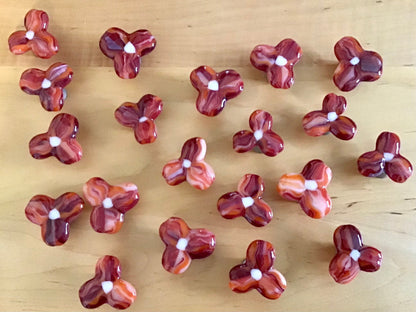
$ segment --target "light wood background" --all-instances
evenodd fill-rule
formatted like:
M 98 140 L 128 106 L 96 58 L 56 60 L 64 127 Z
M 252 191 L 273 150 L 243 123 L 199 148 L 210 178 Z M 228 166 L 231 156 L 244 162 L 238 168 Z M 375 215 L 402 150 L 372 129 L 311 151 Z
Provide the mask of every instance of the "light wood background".
M 384 130 L 396 132 L 402 140 L 402 154 L 416 165 L 416 4 L 414 0 L 294 1 L 103 1 L 60 1 L 0 0 L 0 128 L 1 138 L 0 161 L 0 311 L 83 311 L 78 298 L 78 288 L 92 276 L 97 259 L 106 254 L 116 255 L 122 262 L 122 277 L 135 285 L 139 294 L 130 311 L 416 311 L 416 177 L 403 184 L 396 184 L 388 179 L 363 178 L 356 169 L 356 159 L 360 154 L 373 149 L 377 135 Z M 53 248 L 46 246 L 40 238 L 40 228 L 25 219 L 24 208 L 34 194 L 45 194 L 55 197 L 69 190 L 81 194 L 82 185 L 92 176 L 99 176 L 114 184 L 128 181 L 137 184 L 142 198 L 137 206 L 126 215 L 126 223 L 117 235 L 97 234 L 89 225 L 89 205 L 71 227 L 70 238 L 64 246 Z M 76 115 L 80 122 L 79 140 L 84 150 L 84 158 L 78 163 L 67 167 L 52 158 L 41 161 L 32 159 L 28 151 L 28 142 L 35 135 L 45 131 L 55 114 L 42 110 L 38 98 L 22 93 L 18 85 L 21 72 L 30 67 L 46 68 L 56 61 L 66 62 L 75 69 L 73 81 L 67 88 L 69 95 L 62 111 Z M 358 133 L 352 141 L 343 142 L 331 135 L 317 138 L 308 137 L 303 131 L 300 121 L 305 113 L 320 108 L 324 96 L 330 92 L 342 93 L 332 84 L 332 75 L 337 63 L 333 51 L 334 43 L 345 35 L 354 35 L 365 48 L 379 52 L 384 60 L 384 71 L 380 81 L 361 84 L 357 89 L 345 94 L 348 102 L 347 115 L 358 124 Z M 275 267 L 285 275 L 289 286 L 278 301 L 267 300 L 255 291 L 244 294 L 233 293 L 228 287 L 228 270 L 244 258 L 247 246 L 254 238 L 272 241 L 277 253 Z M 313 158 L 321 158 L 333 169 L 334 177 L 328 189 L 333 199 L 333 210 L 324 220 L 314 220 L 307 217 L 297 204 L 282 200 L 274 189 L 279 177 L 286 172 L 298 172 Z M 213 255 L 203 260 L 194 261 L 188 271 L 178 277 L 166 272 L 160 264 L 164 246 L 158 236 L 158 226 L 172 215 L 184 218 L 191 227 L 206 227 L 217 235 L 217 246 Z M 362 272 L 348 285 L 337 285 L 328 274 L 328 265 L 335 252 L 331 236 L 338 225 L 355 224 L 363 233 L 364 243 L 380 248 L 384 257 L 380 271 L 371 274 Z M 98 42 L 103 32 L 114 25 L 131 32 L 141 28 L 149 29 L 157 39 L 157 49 L 143 59 L 142 71 L 135 80 L 122 80 L 116 76 L 111 61 L 99 51 Z M 265 199 L 272 207 L 275 217 L 265 228 L 253 228 L 242 218 L 231 221 L 221 218 L 216 209 L 216 201 L 223 193 L 235 190 L 240 177 L 246 173 L 258 173 L 266 180 Z M 223 112 L 215 118 L 204 117 L 195 110 L 196 92 L 188 81 L 191 70 L 203 64 L 210 65 L 218 71 L 231 68 L 241 72 L 246 88 L 239 97 L 228 102 Z M 209 190 L 201 192 L 185 184 L 169 187 L 161 176 L 162 165 L 179 155 L 183 141 L 194 136 L 204 137 L 208 143 L 207 160 L 216 172 L 216 181 Z M 295 69 L 295 84 L 290 90 L 276 90 L 267 83 L 265 76 L 250 65 L 249 56 L 253 47 L 259 43 L 275 44 L 287 37 L 295 39 L 303 49 L 303 57 Z M 50 16 L 50 32 L 56 36 L 60 45 L 60 52 L 50 60 L 41 60 L 30 54 L 15 57 L 7 49 L 7 37 L 14 31 L 23 28 L 23 16 L 32 8 L 44 9 Z M 248 116 L 256 109 L 264 109 L 272 114 L 275 120 L 274 129 L 285 140 L 285 150 L 273 159 L 257 153 L 236 154 L 232 149 L 232 134 L 248 127 Z M 156 94 L 164 100 L 164 111 L 156 121 L 159 137 L 154 144 L 141 146 L 134 139 L 133 132 L 117 123 L 113 116 L 114 110 L 125 101 L 135 102 L 146 93 Z M 111 311 L 110 306 L 102 306 L 98 311 Z

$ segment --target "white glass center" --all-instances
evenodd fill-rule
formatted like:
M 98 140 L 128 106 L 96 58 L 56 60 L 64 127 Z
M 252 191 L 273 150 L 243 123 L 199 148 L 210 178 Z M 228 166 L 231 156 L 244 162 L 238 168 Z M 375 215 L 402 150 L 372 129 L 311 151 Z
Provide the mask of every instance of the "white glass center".
M 184 168 L 190 168 L 192 163 L 191 162 L 190 160 L 186 159 L 184 159 L 182 165 Z
M 113 288 L 113 282 L 109 281 L 103 281 L 101 284 L 103 290 L 105 294 L 108 294 Z
M 285 66 L 287 63 L 287 59 L 284 57 L 280 55 L 278 56 L 277 57 L 275 61 L 275 64 L 279 66 Z
M 185 250 L 188 244 L 188 240 L 184 238 L 180 238 L 177 243 L 176 246 L 177 249 L 183 251 Z
M 327 116 L 327 119 L 331 122 L 336 120 L 337 118 L 338 120 L 338 115 L 334 112 L 329 112 Z
M 56 147 L 60 145 L 61 144 L 61 140 L 60 138 L 56 136 L 53 136 L 49 138 L 49 143 L 51 146 L 52 147 Z
M 48 218 L 51 220 L 55 220 L 60 218 L 60 214 L 58 210 L 56 208 L 52 209 L 49 213 Z
M 102 203 L 103 207 L 107 209 L 110 208 L 114 207 L 113 206 L 113 203 L 111 199 L 112 198 L 108 198 L 108 197 L 104 199 Z
M 136 53 L 136 49 L 133 44 L 129 41 L 124 47 L 124 52 L 128 53 L 129 54 L 134 54 Z
M 254 203 L 254 199 L 251 197 L 243 197 L 242 199 L 242 203 L 245 209 L 246 208 L 247 208 L 253 205 Z
M 148 118 L 144 116 L 142 117 L 140 117 L 139 122 L 140 123 L 142 123 L 148 120 Z
M 216 80 L 213 80 L 209 81 L 208 85 L 208 89 L 214 91 L 218 91 L 219 89 L 219 85 L 217 81 Z
M 45 78 L 45 80 L 44 78 L 41 84 L 41 87 L 44 89 L 46 89 L 52 86 L 50 85 L 52 84 L 51 81 Z
M 317 182 L 313 180 L 305 180 L 305 188 L 308 190 L 314 191 L 315 190 L 318 188 Z
M 254 136 L 257 141 L 260 141 L 258 140 L 262 139 L 263 135 L 263 131 L 261 130 L 257 130 L 254 132 Z
M 258 269 L 251 269 L 250 274 L 253 279 L 257 281 L 259 281 L 262 277 L 262 272 Z
M 354 57 L 350 60 L 350 64 L 355 66 L 356 65 L 360 62 L 360 59 L 359 58 L 355 56 L 356 57 Z
M 360 252 L 357 250 L 353 249 L 350 254 L 350 256 L 354 261 L 358 261 L 358 260 L 360 256 Z
M 390 161 L 394 158 L 394 154 L 390 153 L 385 153 L 384 152 L 383 157 L 385 161 L 385 162 L 389 162 Z
M 32 40 L 34 37 L 34 32 L 31 30 L 30 30 L 26 32 L 25 36 L 28 40 Z

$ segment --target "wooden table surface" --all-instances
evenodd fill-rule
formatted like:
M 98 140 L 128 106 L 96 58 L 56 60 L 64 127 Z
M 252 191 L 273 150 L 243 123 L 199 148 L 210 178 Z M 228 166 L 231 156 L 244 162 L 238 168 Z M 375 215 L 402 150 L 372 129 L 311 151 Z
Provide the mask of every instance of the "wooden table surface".
M 416 4 L 414 0 L 294 1 L 98 1 L 12 1 L 0 0 L 0 99 L 1 160 L 0 207 L 0 311 L 83 311 L 78 298 L 78 288 L 93 275 L 96 259 L 107 254 L 117 256 L 122 262 L 122 276 L 137 288 L 138 296 L 130 311 L 416 311 L 416 176 L 403 184 L 397 184 L 388 179 L 372 179 L 361 176 L 356 169 L 356 157 L 373 148 L 378 134 L 385 130 L 397 133 L 402 141 L 402 154 L 416 165 Z M 139 204 L 127 214 L 123 229 L 116 235 L 99 234 L 93 231 L 89 223 L 90 205 L 72 225 L 69 241 L 61 247 L 47 247 L 41 239 L 40 228 L 26 220 L 24 209 L 31 197 L 38 193 L 56 197 L 68 190 L 82 194 L 82 185 L 93 176 L 101 176 L 111 183 L 133 182 L 138 185 L 141 198 Z M 43 111 L 37 98 L 23 93 L 18 84 L 21 73 L 29 67 L 45 68 L 57 61 L 67 62 L 74 70 L 74 79 L 67 89 L 69 94 L 62 111 L 76 115 L 80 122 L 79 141 L 85 150 L 81 162 L 66 167 L 55 159 L 35 160 L 29 155 L 28 142 L 33 136 L 46 130 L 55 113 Z M 358 133 L 353 140 L 344 142 L 331 135 L 315 138 L 305 135 L 301 123 L 303 115 L 320 107 L 324 96 L 331 92 L 341 93 L 332 82 L 332 75 L 337 64 L 333 51 L 334 44 L 345 35 L 355 36 L 366 49 L 378 51 L 384 59 L 384 73 L 377 82 L 360 84 L 353 92 L 342 93 L 348 100 L 347 115 L 358 124 Z M 243 294 L 233 293 L 228 287 L 228 270 L 244 258 L 248 244 L 257 238 L 273 242 L 277 255 L 275 267 L 286 276 L 288 286 L 282 297 L 276 301 L 264 299 L 256 290 Z M 328 189 L 333 199 L 333 211 L 322 220 L 311 219 L 302 212 L 298 204 L 282 200 L 275 190 L 278 179 L 283 173 L 298 172 L 313 158 L 323 159 L 333 170 L 333 179 Z M 204 227 L 216 233 L 217 243 L 214 255 L 202 260 L 195 260 L 184 274 L 177 276 L 166 272 L 160 264 L 164 246 L 158 236 L 159 225 L 171 216 L 183 217 L 191 227 Z M 335 253 L 331 235 L 338 225 L 355 224 L 363 234 L 364 242 L 381 250 L 384 258 L 381 269 L 374 274 L 361 272 L 349 285 L 337 285 L 328 273 L 328 265 Z M 122 80 L 116 76 L 111 61 L 100 52 L 97 42 L 105 30 L 114 25 L 130 32 L 142 28 L 149 29 L 157 39 L 157 48 L 143 59 L 141 72 L 136 79 Z M 224 193 L 234 190 L 240 177 L 248 172 L 263 176 L 266 184 L 265 199 L 271 205 L 275 216 L 271 223 L 263 228 L 254 228 L 243 219 L 227 220 L 221 218 L 216 208 L 217 199 Z M 190 71 L 201 65 L 209 65 L 218 71 L 231 68 L 240 72 L 245 84 L 243 94 L 228 102 L 220 116 L 211 119 L 199 114 L 195 108 L 196 93 L 189 80 Z M 210 189 L 200 192 L 185 183 L 175 187 L 168 186 L 161 175 L 162 165 L 178 156 L 183 142 L 193 136 L 205 137 L 208 147 L 206 159 L 216 171 L 216 181 Z M 284 38 L 294 38 L 303 49 L 302 59 L 295 67 L 295 85 L 289 90 L 274 89 L 267 82 L 264 74 L 251 67 L 249 56 L 254 46 L 261 43 L 276 44 Z M 60 52 L 48 61 L 36 58 L 30 53 L 18 57 L 8 51 L 7 38 L 14 31 L 23 28 L 23 18 L 30 8 L 44 9 L 50 16 L 50 32 L 56 36 L 60 45 Z M 248 127 L 248 116 L 256 109 L 264 109 L 272 114 L 275 120 L 274 129 L 285 141 L 285 150 L 275 158 L 254 153 L 236 154 L 232 148 L 232 134 Z M 113 115 L 114 110 L 125 101 L 135 102 L 147 92 L 162 97 L 165 107 L 157 121 L 159 136 L 154 144 L 138 145 L 131 130 L 118 124 Z M 104 305 L 98 311 L 110 311 L 111 307 Z

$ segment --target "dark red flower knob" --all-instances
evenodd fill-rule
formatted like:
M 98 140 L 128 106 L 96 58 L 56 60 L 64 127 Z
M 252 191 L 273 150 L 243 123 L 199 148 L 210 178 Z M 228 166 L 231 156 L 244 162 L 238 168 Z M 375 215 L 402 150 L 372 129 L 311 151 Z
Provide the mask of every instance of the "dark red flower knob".
M 351 282 L 356 276 L 360 270 L 367 272 L 375 272 L 380 268 L 382 261 L 382 255 L 380 251 L 375 248 L 364 245 L 363 244 L 361 235 L 358 229 L 352 225 L 342 225 L 337 228 L 334 233 L 333 238 L 337 253 L 330 263 L 329 268 L 329 273 L 337 283 L 345 284 Z
M 219 198 L 217 205 L 218 210 L 222 216 L 227 219 L 231 219 L 242 216 L 251 224 L 258 227 L 267 225 L 273 219 L 273 213 L 270 207 L 262 198 L 264 190 L 264 184 L 263 180 L 260 176 L 253 174 L 246 174 L 241 179 L 238 185 L 237 191 L 226 193 Z
M 413 171 L 412 165 L 409 160 L 408 160 L 400 154 L 400 139 L 395 133 L 389 132 L 383 132 L 378 137 L 376 143 L 376 150 L 362 154 L 357 161 L 359 172 L 363 175 L 369 177 L 384 177 L 386 173 L 394 182 L 403 183 L 412 175 Z
M 26 216 L 31 222 L 41 226 L 41 235 L 45 243 L 50 246 L 58 246 L 63 244 L 69 239 L 69 226 L 71 222 L 75 220 L 82 211 L 84 204 L 83 199 L 75 193 L 67 192 L 55 199 L 45 195 L 37 195 L 32 197 L 25 209 Z
M 380 55 L 376 52 L 364 50 L 356 39 L 352 37 L 344 37 L 335 44 L 334 51 L 339 63 L 334 73 L 333 80 L 336 86 L 342 91 L 351 91 L 362 81 L 374 81 L 379 79 L 382 73 L 383 61 Z
M 80 160 L 82 156 L 82 149 L 76 139 L 76 135 L 78 131 L 79 125 L 78 120 L 73 115 L 62 113 L 55 116 L 52 121 L 47 132 L 33 137 L 29 143 L 29 151 L 33 158 L 38 159 L 42 159 L 54 156 L 61 162 L 65 164 L 71 164 Z
M 172 217 L 162 223 L 159 229 L 159 234 L 166 247 L 162 257 L 162 266 L 169 272 L 175 274 L 180 274 L 186 271 L 191 263 L 191 259 L 199 259 L 207 257 L 214 252 L 216 242 L 214 234 L 206 229 L 190 229 L 182 218 Z
M 72 69 L 66 63 L 56 63 L 52 65 L 45 71 L 35 68 L 31 68 L 23 72 L 20 79 L 20 88 L 25 92 L 31 95 L 38 95 L 43 108 L 48 111 L 58 111 L 62 109 L 66 95 L 65 87 L 71 82 L 73 73 Z
M 49 18 L 46 12 L 40 10 L 32 9 L 25 15 L 24 23 L 26 30 L 24 31 L 17 31 L 11 34 L 8 39 L 9 48 L 12 53 L 18 55 L 23 54 L 31 49 L 35 56 L 46 59 L 51 57 L 57 53 L 59 48 L 57 41 L 54 36 L 47 32 L 49 22 Z
M 196 108 L 200 113 L 210 117 L 218 115 L 224 108 L 227 100 L 231 99 L 237 96 L 242 92 L 244 85 L 240 75 L 235 71 L 230 69 L 218 73 L 208 66 L 200 66 L 192 71 L 190 77 L 191 82 L 194 88 L 198 90 L 199 94 L 196 103 Z
M 285 174 L 280 178 L 277 186 L 277 190 L 282 197 L 288 200 L 298 202 L 306 214 L 310 217 L 319 219 L 327 215 L 330 211 L 332 207 L 332 202 L 326 188 L 332 179 L 332 171 L 323 161 L 315 159 L 307 163 L 300 174 Z
M 127 309 L 135 300 L 137 295 L 134 286 L 121 278 L 121 267 L 119 259 L 114 256 L 106 255 L 98 260 L 96 265 L 94 278 L 91 279 L 84 283 L 79 290 L 79 297 L 82 305 L 86 308 L 91 309 L 96 308 L 106 303 L 117 309 Z
M 350 118 L 340 115 L 344 113 L 346 109 L 346 99 L 342 96 L 338 96 L 333 93 L 325 95 L 322 106 L 322 110 L 312 111 L 305 115 L 303 119 L 303 127 L 306 133 L 311 136 L 320 136 L 330 132 L 340 139 L 345 140 L 349 140 L 353 138 L 356 133 L 356 124 Z
M 233 149 L 240 154 L 251 150 L 257 146 L 263 154 L 272 157 L 283 151 L 284 145 L 282 138 L 277 134 L 271 130 L 273 122 L 271 114 L 262 110 L 255 110 L 250 116 L 249 121 L 249 125 L 252 131 L 244 130 L 237 132 L 233 137 Z
M 246 258 L 243 263 L 232 268 L 229 273 L 230 280 L 229 287 L 234 291 L 238 293 L 246 292 L 250 290 L 255 289 L 266 298 L 271 299 L 278 299 L 282 294 L 286 288 L 286 281 L 283 275 L 273 267 L 275 259 L 275 251 L 273 245 L 269 242 L 261 240 L 255 240 L 248 246 Z
M 136 140 L 141 144 L 153 143 L 157 137 L 157 132 L 156 125 L 154 120 L 162 113 L 163 103 L 159 97 L 151 94 L 146 94 L 140 99 L 138 103 L 134 103 L 126 102 L 116 109 L 115 114 L 116 120 L 122 125 L 128 127 L 133 128 Z
M 272 86 L 276 88 L 288 89 L 294 84 L 294 76 L 293 67 L 300 59 L 302 55 L 301 47 L 292 39 L 284 39 L 275 47 L 268 45 L 259 45 L 255 47 L 251 53 L 250 60 L 253 66 L 259 70 L 266 72 L 267 76 L 267 79 Z
M 113 186 L 109 184 L 103 179 L 98 177 L 93 177 L 84 184 L 83 189 L 84 196 L 93 208 L 90 217 L 90 221 L 91 225 L 96 232 L 103 233 L 117 233 L 122 227 L 125 217 L 124 218 L 125 213 L 134 207 L 139 202 L 139 193 L 136 185 L 131 183 L 125 183 Z
M 205 190 L 211 186 L 215 179 L 215 174 L 211 166 L 207 163 L 204 160 L 206 153 L 206 143 L 204 139 L 197 137 L 187 140 L 184 144 L 179 159 L 169 161 L 163 168 L 162 174 L 168 184 L 173 186 L 181 183 L 186 180 L 191 186 L 201 190 Z
M 141 64 L 141 57 L 153 51 L 156 45 L 156 40 L 148 30 L 141 29 L 129 34 L 119 28 L 114 27 L 107 30 L 102 36 L 99 43 L 100 48 L 104 55 L 114 60 L 114 67 L 117 74 L 120 78 L 127 79 L 135 78 L 139 72 Z

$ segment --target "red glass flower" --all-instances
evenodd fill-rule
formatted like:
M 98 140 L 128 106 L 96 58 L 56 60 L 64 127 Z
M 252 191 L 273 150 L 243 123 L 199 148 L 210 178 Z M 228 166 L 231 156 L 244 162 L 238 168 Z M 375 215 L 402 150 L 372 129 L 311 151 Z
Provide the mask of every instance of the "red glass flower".
M 35 56 L 46 59 L 51 57 L 57 53 L 59 48 L 57 41 L 54 36 L 47 32 L 49 22 L 49 18 L 46 12 L 40 10 L 32 9 L 25 15 L 24 24 L 27 31 L 17 31 L 11 34 L 8 39 L 9 48 L 12 53 L 18 55 L 23 54 L 31 49 Z
M 50 246 L 58 246 L 63 244 L 69 239 L 69 226 L 71 222 L 75 220 L 82 211 L 84 204 L 83 199 L 75 193 L 67 192 L 55 199 L 45 195 L 37 195 L 32 197 L 25 209 L 25 214 L 29 221 L 41 226 L 41 235 L 45 243 Z
M 127 309 L 135 300 L 137 295 L 134 286 L 121 278 L 121 267 L 119 259 L 114 256 L 106 255 L 98 260 L 96 265 L 94 278 L 91 279 L 84 283 L 79 290 L 79 296 L 81 303 L 84 307 L 89 309 L 96 308 L 106 303 L 117 309 Z
M 215 174 L 211 166 L 207 163 L 204 160 L 206 152 L 206 143 L 204 139 L 197 137 L 187 140 L 183 145 L 180 158 L 168 162 L 163 169 L 162 174 L 168 184 L 173 186 L 181 183 L 186 180 L 191 186 L 201 190 L 205 190 L 211 186 L 215 179 Z
M 361 234 L 355 226 L 351 225 L 342 225 L 337 228 L 334 233 L 333 238 L 337 253 L 330 263 L 329 268 L 329 273 L 337 283 L 345 284 L 351 282 L 356 276 L 360 270 L 367 272 L 372 272 L 376 271 L 380 268 L 382 260 L 382 255 L 380 251 L 375 248 L 363 245 Z
M 332 171 L 323 161 L 315 159 L 307 163 L 300 174 L 285 174 L 280 178 L 277 186 L 277 190 L 282 197 L 288 200 L 298 202 L 307 215 L 313 218 L 322 218 L 328 214 L 332 207 L 332 202 L 326 188 L 331 180 L 332 176 Z
M 193 87 L 197 89 L 199 93 L 196 103 L 196 108 L 200 113 L 210 117 L 218 115 L 224 108 L 227 100 L 231 99 L 237 96 L 242 92 L 244 85 L 240 76 L 235 70 L 227 70 L 217 73 L 209 66 L 201 66 L 191 71 L 190 79 Z
M 109 184 L 103 179 L 98 177 L 93 177 L 84 184 L 83 189 L 84 196 L 93 208 L 90 217 L 90 224 L 96 232 L 103 233 L 117 233 L 122 227 L 124 220 L 124 214 L 135 206 L 139 200 L 139 193 L 136 185 L 131 183 L 125 183 L 113 186 Z
M 344 37 L 335 44 L 334 51 L 339 63 L 334 73 L 333 80 L 336 86 L 342 91 L 351 91 L 362 81 L 373 81 L 377 80 L 381 77 L 383 61 L 380 55 L 376 52 L 364 50 L 356 39 L 352 37 Z
M 205 229 L 190 229 L 182 218 L 172 217 L 162 223 L 159 229 L 159 234 L 166 247 L 162 257 L 162 266 L 169 272 L 175 274 L 180 274 L 186 271 L 190 264 L 192 259 L 199 259 L 207 257 L 214 252 L 216 241 L 213 233 Z
M 250 115 L 249 124 L 252 131 L 244 130 L 237 132 L 233 137 L 233 149 L 240 154 L 251 150 L 256 146 L 266 155 L 271 157 L 275 156 L 283 150 L 284 146 L 282 138 L 277 134 L 271 130 L 273 121 L 271 114 L 262 110 L 256 110 Z
M 229 286 L 234 292 L 241 293 L 246 292 L 253 289 L 257 289 L 258 292 L 268 299 L 278 299 L 282 294 L 286 288 L 286 281 L 283 275 L 273 267 L 275 259 L 275 251 L 273 245 L 269 242 L 261 240 L 255 240 L 248 246 L 246 258 L 243 263 L 232 268 L 229 273 L 230 281 Z
M 117 74 L 120 78 L 127 79 L 135 78 L 139 72 L 141 64 L 141 57 L 153 51 L 156 45 L 156 40 L 148 30 L 138 30 L 130 34 L 119 28 L 114 27 L 107 30 L 102 36 L 99 44 L 100 48 L 104 55 L 114 60 L 114 67 Z
M 273 87 L 287 89 L 293 85 L 294 79 L 293 67 L 300 59 L 302 55 L 301 47 L 292 39 L 284 39 L 275 47 L 267 45 L 259 45 L 255 47 L 251 53 L 250 60 L 253 66 L 258 69 L 267 73 L 267 79 Z
M 262 198 L 264 190 L 264 184 L 263 180 L 260 176 L 253 174 L 245 174 L 239 182 L 237 191 L 226 193 L 219 198 L 217 205 L 218 210 L 222 216 L 227 219 L 231 219 L 242 216 L 251 224 L 258 227 L 267 225 L 273 219 L 273 213 L 270 207 Z
M 29 151 L 33 158 L 38 159 L 42 159 L 54 156 L 61 162 L 65 164 L 71 164 L 80 160 L 82 156 L 82 149 L 76 139 L 76 135 L 78 131 L 79 125 L 78 120 L 73 115 L 62 113 L 55 116 L 52 121 L 47 132 L 33 137 L 29 143 Z
M 353 120 L 344 116 L 340 116 L 346 109 L 346 99 L 342 96 L 338 96 L 333 93 L 325 95 L 322 106 L 322 110 L 312 111 L 305 115 L 303 119 L 303 127 L 306 133 L 311 136 L 320 136 L 330 132 L 340 139 L 345 140 L 349 140 L 353 138 L 356 132 L 356 125 Z
M 116 109 L 115 114 L 116 120 L 122 125 L 128 127 L 133 128 L 136 140 L 141 144 L 153 143 L 157 137 L 157 132 L 156 125 L 154 121 L 160 114 L 162 112 L 163 104 L 162 100 L 157 96 L 150 94 L 146 94 L 140 99 L 138 103 L 134 103 L 126 102 Z
M 369 177 L 384 177 L 386 173 L 394 182 L 403 183 L 412 175 L 413 171 L 411 163 L 404 157 L 400 153 L 400 139 L 395 133 L 389 132 L 383 132 L 378 137 L 376 143 L 376 150 L 362 154 L 358 159 L 357 163 L 359 172 L 363 175 Z
M 71 82 L 73 73 L 72 69 L 66 63 L 56 63 L 52 65 L 45 71 L 35 68 L 31 68 L 23 72 L 20 79 L 20 88 L 25 92 L 31 95 L 38 95 L 43 108 L 48 111 L 58 111 L 62 109 L 66 95 L 65 87 Z

